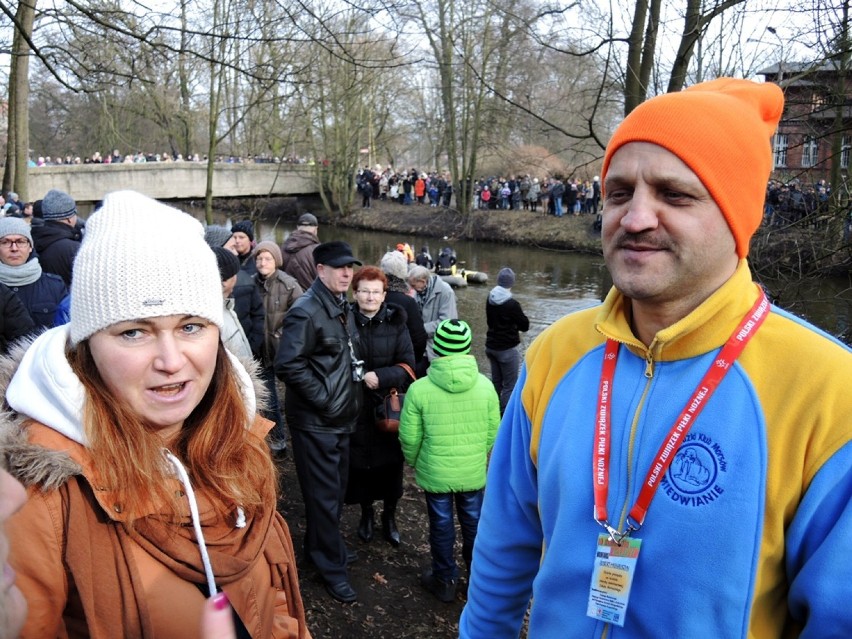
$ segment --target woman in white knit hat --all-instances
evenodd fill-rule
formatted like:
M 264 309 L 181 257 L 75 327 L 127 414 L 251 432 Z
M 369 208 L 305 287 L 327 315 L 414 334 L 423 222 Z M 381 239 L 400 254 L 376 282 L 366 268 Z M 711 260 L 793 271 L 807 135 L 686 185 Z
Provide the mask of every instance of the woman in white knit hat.
M 221 590 L 231 603 L 238 631 L 255 638 L 308 637 L 289 530 L 276 510 L 276 473 L 263 438 L 272 424 L 256 415 L 256 391 L 250 373 L 221 346 L 222 292 L 215 257 L 203 240 L 202 226 L 190 216 L 132 191 L 109 194 L 87 225 L 87 234 L 73 267 L 71 324 L 46 331 L 6 366 L 11 377 L 5 396 L 11 412 L 2 428 L 18 432 L 2 449 L 12 473 L 28 488 L 28 503 L 7 523 L 13 567 L 30 609 L 21 637 L 197 637 L 206 599 Z

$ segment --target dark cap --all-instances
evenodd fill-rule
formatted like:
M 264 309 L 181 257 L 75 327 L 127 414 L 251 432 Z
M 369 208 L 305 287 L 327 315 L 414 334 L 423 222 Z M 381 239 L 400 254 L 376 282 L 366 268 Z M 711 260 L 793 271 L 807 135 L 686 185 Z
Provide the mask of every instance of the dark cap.
M 223 282 L 237 275 L 240 269 L 240 263 L 238 258 L 230 251 L 222 247 L 215 246 L 211 248 L 216 256 L 221 282 Z
M 335 268 L 353 264 L 362 265 L 362 262 L 355 258 L 352 254 L 352 249 L 348 243 L 340 241 L 332 241 L 317 245 L 313 252 L 314 263 L 317 265 L 321 264 Z
M 253 242 L 254 240 L 254 230 L 252 222 L 249 220 L 243 220 L 233 224 L 230 229 L 232 234 L 239 232 L 241 232 L 248 236 L 249 240 Z
M 303 213 L 298 219 L 297 226 L 312 226 L 317 227 L 318 223 L 317 219 L 313 214 L 309 213 Z

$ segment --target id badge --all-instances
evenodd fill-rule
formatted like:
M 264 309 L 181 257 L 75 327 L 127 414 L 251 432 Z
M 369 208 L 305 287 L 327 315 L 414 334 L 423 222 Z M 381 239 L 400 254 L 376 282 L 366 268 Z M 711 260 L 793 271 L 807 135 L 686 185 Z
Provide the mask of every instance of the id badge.
M 588 603 L 587 615 L 595 619 L 623 627 L 628 605 L 631 588 L 642 539 L 627 538 L 623 539 L 620 546 L 611 540 L 607 533 L 599 534 Z

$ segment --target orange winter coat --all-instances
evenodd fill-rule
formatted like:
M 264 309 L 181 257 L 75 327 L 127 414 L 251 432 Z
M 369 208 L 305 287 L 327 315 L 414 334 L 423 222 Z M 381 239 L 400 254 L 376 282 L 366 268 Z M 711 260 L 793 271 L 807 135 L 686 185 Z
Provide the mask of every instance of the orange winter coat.
M 177 525 L 161 526 L 154 505 L 150 516 L 137 519 L 135 531 L 127 531 L 108 490 L 102 489 L 93 473 L 86 448 L 42 424 L 28 422 L 21 441 L 6 454 L 15 461 L 12 470 L 28 487 L 28 503 L 6 525 L 11 545 L 10 562 L 17 573 L 17 582 L 29 604 L 29 615 L 21 636 L 25 639 L 131 637 L 135 638 L 180 639 L 199 637 L 202 610 L 207 594 L 199 549 L 188 517 Z M 286 524 L 274 508 L 249 520 L 244 528 L 234 527 L 235 517 L 228 521 L 217 515 L 203 495 L 197 495 L 201 522 L 215 578 L 254 639 L 309 639 L 298 583 L 294 553 Z M 272 423 L 257 417 L 251 431 L 262 438 Z
M 414 192 L 416 197 L 420 198 L 424 196 L 426 188 L 426 184 L 424 180 L 418 177 L 414 184 Z

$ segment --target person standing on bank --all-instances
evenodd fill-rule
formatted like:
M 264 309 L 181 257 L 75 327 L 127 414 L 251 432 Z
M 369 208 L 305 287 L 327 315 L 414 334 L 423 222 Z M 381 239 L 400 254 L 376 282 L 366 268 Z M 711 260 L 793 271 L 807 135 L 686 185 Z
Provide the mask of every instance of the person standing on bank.
M 18 296 L 38 328 L 50 328 L 54 326 L 56 311 L 62 301 L 68 294 L 67 287 L 60 276 L 43 271 L 37 257 L 33 257 L 31 226 L 20 218 L 6 217 L 0 219 L 0 282 L 11 288 Z
M 306 290 L 311 286 L 317 275 L 313 255 L 313 251 L 319 243 L 318 234 L 318 220 L 312 213 L 304 213 L 298 218 L 296 230 L 289 234 L 281 247 L 282 255 L 282 270 L 297 280 L 302 288 Z
M 406 322 L 413 349 L 415 362 L 415 370 L 421 369 L 425 370 L 425 365 L 427 337 L 419 306 L 411 294 L 411 289 L 407 281 L 408 265 L 404 256 L 398 251 L 389 251 L 381 258 L 380 267 L 387 277 L 388 286 L 385 300 L 387 304 L 391 304 L 403 309 L 407 317 Z
M 417 370 L 418 377 L 423 376 L 430 361 L 436 356 L 433 346 L 433 337 L 438 324 L 445 319 L 458 319 L 455 291 L 438 275 L 421 266 L 413 266 L 408 273 L 408 281 L 416 293 L 415 298 L 420 310 L 427 336 L 426 360 L 423 367 Z
M 207 244 L 215 249 L 224 248 L 237 257 L 238 268 L 233 282 L 229 281 L 226 299 L 232 298 L 232 312 L 238 319 L 244 336 L 248 343 L 252 356 L 260 360 L 265 335 L 264 328 L 265 312 L 261 293 L 249 271 L 241 265 L 238 244 L 250 245 L 247 234 L 242 232 L 243 240 L 238 240 L 236 234 L 221 226 L 209 224 L 205 229 L 204 239 Z M 221 268 L 223 257 L 216 250 Z M 235 333 L 229 331 L 229 337 Z M 251 231 L 250 222 L 248 230 Z
M 601 306 L 571 314 L 546 329 L 529 348 L 493 452 L 467 604 L 460 621 L 460 637 L 516 637 L 529 607 L 529 636 L 543 639 L 573 636 L 686 637 L 852 637 L 852 584 L 847 575 L 852 539 L 852 397 L 846 388 L 852 376 L 852 350 L 801 319 L 772 305 L 751 276 L 747 258 L 751 237 L 762 222 L 766 184 L 773 166 L 771 140 L 783 111 L 783 93 L 776 84 L 721 78 L 647 100 L 626 116 L 608 144 L 601 172 L 604 198 L 602 245 L 614 285 Z
M 222 291 L 223 317 L 220 338 L 227 349 L 238 358 L 247 362 L 253 358 L 251 346 L 236 312 L 233 296 L 234 287 L 240 270 L 239 260 L 234 253 L 223 247 L 210 247 L 216 256 L 218 269 L 220 275 Z
M 498 273 L 497 284 L 489 294 L 486 304 L 487 331 L 486 336 L 486 355 L 490 363 L 492 381 L 500 399 L 500 407 L 502 416 L 517 380 L 520 366 L 520 354 L 518 348 L 520 341 L 519 332 L 525 332 L 529 330 L 530 323 L 521 306 L 513 297 L 511 289 L 514 285 L 516 277 L 514 271 L 506 266 Z
M 253 276 L 256 272 L 256 266 L 253 257 L 254 239 L 254 227 L 251 220 L 242 220 L 231 225 L 231 230 L 234 249 L 238 258 L 240 261 L 241 269 Z
M 76 202 L 70 195 L 57 189 L 50 189 L 41 202 L 40 208 L 44 223 L 39 225 L 33 224 L 32 231 L 34 246 L 39 257 L 43 271 L 60 275 L 68 288 L 71 284 L 73 262 L 82 241 L 82 233 L 78 221 Z
M 280 249 L 275 242 L 265 240 L 258 243 L 254 251 L 257 272 L 254 277 L 263 300 L 265 315 L 265 340 L 260 356 L 262 375 L 268 391 L 269 397 L 266 417 L 274 421 L 276 425 L 270 435 L 270 447 L 275 457 L 281 457 L 286 452 L 287 436 L 278 398 L 274 362 L 281 336 L 285 315 L 294 302 L 302 295 L 303 290 L 295 279 L 280 270 L 282 259 Z
M 355 430 L 362 403 L 362 389 L 365 371 L 358 331 L 346 295 L 354 274 L 353 267 L 362 263 L 352 255 L 351 247 L 345 242 L 333 241 L 317 245 L 313 252 L 317 276 L 309 288 L 291 307 L 285 318 L 275 364 L 276 375 L 286 385 L 284 406 L 285 416 L 290 432 L 293 456 L 305 507 L 306 529 L 304 540 L 304 555 L 317 569 L 331 597 L 345 603 L 354 602 L 358 596 L 348 580 L 347 563 L 358 557 L 347 550 L 340 529 L 340 524 L 348 476 L 350 436 Z
M 85 240 L 74 264 L 71 323 L 48 330 L 2 363 L 9 377 L 2 428 L 6 434 L 0 452 L 10 464 L 10 470 L 28 489 L 28 502 L 6 524 L 18 586 L 30 605 L 22 639 L 53 637 L 198 637 L 206 599 L 223 589 L 233 606 L 240 635 L 268 639 L 308 636 L 298 584 L 293 549 L 286 523 L 276 511 L 276 473 L 263 438 L 272 424 L 256 415 L 255 383 L 250 373 L 221 345 L 222 293 L 215 257 L 203 240 L 202 226 L 187 214 L 133 192 L 108 193 L 100 210 L 92 215 Z
M 397 503 L 403 492 L 403 458 L 397 433 L 380 432 L 376 426 L 376 410 L 392 387 L 402 394 L 413 380 L 414 355 L 406 323 L 406 314 L 403 309 L 385 303 L 388 283 L 385 274 L 376 266 L 364 266 L 355 274 L 352 284 L 355 299 L 353 310 L 361 341 L 361 351 L 365 361 L 364 400 L 356 430 L 351 437 L 349 475 L 345 503 L 361 505 L 361 517 L 357 532 L 360 539 L 365 542 L 372 541 L 375 525 L 373 503 L 376 499 L 384 501 L 381 519 L 383 536 L 393 547 L 398 547 L 401 541 L 395 518 Z
M 475 358 L 470 354 L 472 335 L 469 325 L 464 321 L 453 319 L 442 321 L 437 327 L 434 338 L 435 359 L 429 369 L 426 377 L 418 380 L 409 387 L 401 416 L 399 438 L 406 461 L 415 469 L 416 482 L 424 490 L 429 520 L 429 537 L 432 565 L 421 576 L 421 585 L 441 601 L 447 603 L 455 600 L 458 570 L 454 556 L 455 532 L 452 509 L 455 504 L 462 533 L 462 554 L 469 572 L 476 538 L 486 476 L 487 459 L 500 423 L 499 400 L 491 382 L 479 372 Z

